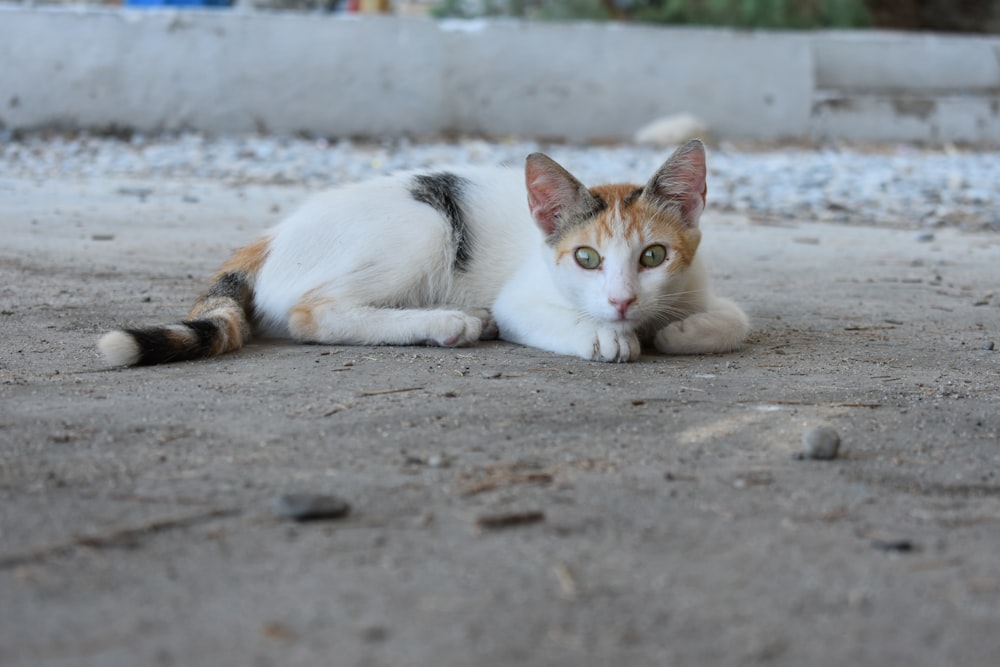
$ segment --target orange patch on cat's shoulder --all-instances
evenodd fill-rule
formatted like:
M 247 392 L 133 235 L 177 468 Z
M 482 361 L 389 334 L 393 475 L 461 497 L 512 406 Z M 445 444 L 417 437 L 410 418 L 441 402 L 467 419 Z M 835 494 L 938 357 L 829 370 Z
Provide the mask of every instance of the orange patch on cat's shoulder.
M 270 251 L 271 237 L 263 236 L 246 246 L 237 250 L 227 262 L 219 270 L 218 275 L 233 272 L 238 272 L 254 277 L 260 270 Z

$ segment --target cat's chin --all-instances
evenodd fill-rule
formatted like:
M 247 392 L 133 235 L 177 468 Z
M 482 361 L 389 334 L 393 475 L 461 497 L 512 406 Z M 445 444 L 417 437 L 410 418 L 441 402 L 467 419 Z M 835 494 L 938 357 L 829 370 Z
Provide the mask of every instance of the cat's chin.
M 590 313 L 590 317 L 596 322 L 608 326 L 619 326 L 623 328 L 635 328 L 645 320 L 641 315 L 629 313 L 623 316 L 616 312 L 613 314 L 602 313 L 598 315 Z

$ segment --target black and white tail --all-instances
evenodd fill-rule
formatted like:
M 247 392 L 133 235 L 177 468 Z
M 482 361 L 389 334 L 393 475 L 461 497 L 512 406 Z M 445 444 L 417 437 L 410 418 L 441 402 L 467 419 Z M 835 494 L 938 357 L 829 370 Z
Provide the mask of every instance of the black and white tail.
M 199 298 L 186 319 L 178 323 L 158 326 L 118 330 L 102 335 L 97 346 L 107 362 L 114 366 L 151 365 L 216 356 L 242 348 L 251 338 L 253 282 L 266 254 L 266 240 L 262 240 L 241 250 L 219 272 L 207 292 Z

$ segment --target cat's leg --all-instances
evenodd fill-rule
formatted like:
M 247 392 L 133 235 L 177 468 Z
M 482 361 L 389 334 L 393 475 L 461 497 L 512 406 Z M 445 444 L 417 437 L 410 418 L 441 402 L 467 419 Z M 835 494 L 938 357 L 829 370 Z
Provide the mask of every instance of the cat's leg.
M 495 319 L 491 311 L 484 308 L 471 308 L 455 307 L 454 309 L 465 313 L 470 316 L 479 318 L 482 324 L 479 340 L 496 340 L 499 336 L 499 329 Z
M 288 320 L 289 332 L 294 339 L 307 342 L 354 345 L 393 345 L 430 344 L 448 347 L 468 346 L 473 344 L 483 336 L 484 332 L 489 336 L 491 326 L 496 330 L 489 312 L 484 310 L 469 311 L 445 309 L 426 309 L 414 308 L 402 309 L 361 306 L 330 297 L 307 296 L 293 308 Z
M 619 363 L 633 361 L 639 358 L 642 346 L 635 331 L 631 326 L 596 322 L 577 313 L 553 306 L 535 314 L 522 310 L 514 318 L 497 315 L 501 339 L 553 352 L 595 361 Z
M 654 337 L 654 344 L 657 350 L 666 354 L 695 354 L 728 352 L 739 348 L 745 340 L 750 328 L 748 318 L 740 308 L 730 300 L 709 295 L 706 301 L 704 310 L 690 315 L 684 319 L 672 323 L 657 332 Z
M 631 325 L 599 322 L 561 304 L 548 301 L 506 298 L 502 293 L 494 305 L 493 312 L 502 339 L 513 342 L 561 354 L 605 362 L 626 362 L 638 359 L 641 349 L 639 338 Z

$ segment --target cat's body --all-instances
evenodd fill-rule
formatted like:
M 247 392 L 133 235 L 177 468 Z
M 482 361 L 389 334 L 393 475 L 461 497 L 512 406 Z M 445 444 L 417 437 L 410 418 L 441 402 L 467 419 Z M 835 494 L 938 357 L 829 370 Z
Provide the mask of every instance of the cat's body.
M 695 140 L 677 151 L 645 186 L 615 185 L 587 189 L 551 159 L 537 153 L 528 158 L 525 170 L 463 167 L 442 171 L 400 174 L 321 193 L 259 240 L 234 254 L 183 324 L 106 333 L 99 347 L 113 365 L 147 364 L 215 355 L 242 347 L 253 331 L 308 342 L 335 344 L 406 344 L 470 345 L 482 338 L 500 338 L 564 354 L 604 361 L 630 361 L 638 358 L 642 342 L 666 353 L 722 352 L 737 348 L 747 335 L 747 319 L 735 304 L 712 295 L 697 251 L 705 189 L 704 149 Z

